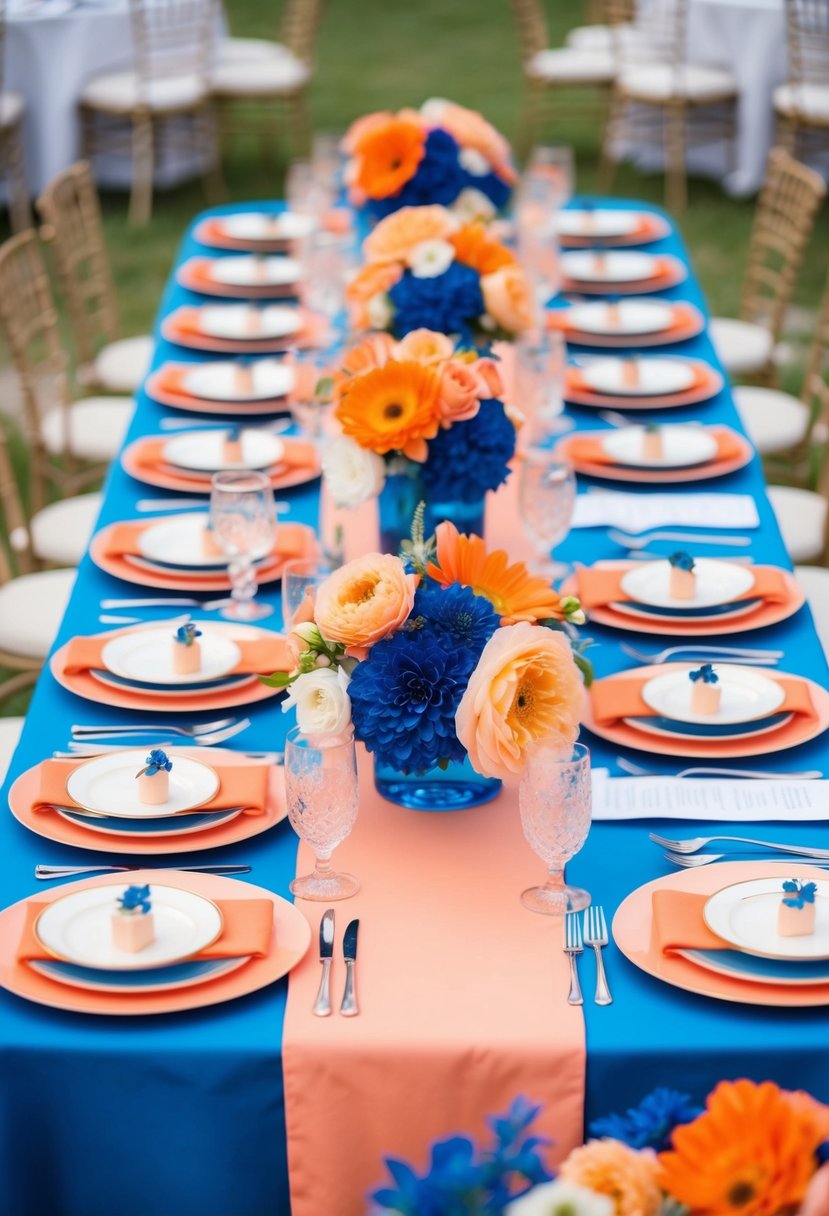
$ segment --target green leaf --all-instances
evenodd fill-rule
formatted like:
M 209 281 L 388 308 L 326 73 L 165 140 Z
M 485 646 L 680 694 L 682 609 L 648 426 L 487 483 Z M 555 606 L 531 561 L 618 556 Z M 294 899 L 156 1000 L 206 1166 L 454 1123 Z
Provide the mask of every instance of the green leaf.
M 585 687 L 590 687 L 594 678 L 594 668 L 592 662 L 581 653 L 575 650 L 573 656 L 576 665 L 582 673 L 584 678 Z
M 258 676 L 259 681 L 268 687 L 281 688 L 287 687 L 296 680 L 297 676 L 284 672 L 278 672 L 268 676 Z

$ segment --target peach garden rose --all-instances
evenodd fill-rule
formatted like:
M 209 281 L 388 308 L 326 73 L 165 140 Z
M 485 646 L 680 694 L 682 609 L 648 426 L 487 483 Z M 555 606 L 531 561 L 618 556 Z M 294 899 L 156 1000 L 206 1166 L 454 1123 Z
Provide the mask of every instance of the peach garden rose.
M 343 643 L 351 652 L 361 652 L 400 627 L 409 615 L 413 605 L 418 576 L 406 572 L 400 560 L 393 555 L 374 553 L 353 560 L 334 572 L 318 589 L 315 605 L 315 621 L 327 641 Z
M 418 245 L 427 240 L 445 240 L 458 226 L 457 220 L 443 207 L 436 205 L 417 207 L 404 207 L 381 220 L 365 240 L 363 246 L 364 255 L 370 263 L 405 263 L 411 251 Z
M 484 275 L 480 281 L 486 310 L 498 326 L 512 333 L 519 333 L 531 327 L 533 323 L 533 306 L 530 286 L 526 276 L 520 267 L 513 265 L 506 265 L 492 273 Z

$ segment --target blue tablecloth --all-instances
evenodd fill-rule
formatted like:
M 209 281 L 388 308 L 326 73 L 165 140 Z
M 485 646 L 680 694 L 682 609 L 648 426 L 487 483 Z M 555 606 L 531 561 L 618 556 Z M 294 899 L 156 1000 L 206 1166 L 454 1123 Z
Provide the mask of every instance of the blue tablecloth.
M 280 1045 L 287 988 L 285 980 L 239 1001 L 199 1011 L 152 1018 L 96 1018 L 39 1007 L 0 990 L 0 1049 L 3 1061 L 0 1112 L 0 1206 L 3 1216 L 111 1216 L 287 1216 L 289 1209 Z M 655 1082 L 673 1084 L 701 1096 L 721 1077 L 742 1074 L 807 1088 L 829 1100 L 829 1049 L 826 1044 L 826 1014 L 820 1010 L 766 1010 L 709 1001 L 679 992 L 638 972 L 611 947 L 606 953 L 616 1002 L 608 1009 L 585 1004 L 588 1052 L 587 1119 L 636 1100 Z M 640 823 L 595 826 L 586 847 L 567 871 L 612 912 L 628 891 L 668 869 Z M 123 720 L 126 712 L 84 702 L 59 688 L 47 672 L 39 682 L 9 780 L 67 742 L 71 722 Z M 100 861 L 102 856 L 56 845 L 30 833 L 7 814 L 0 839 L 0 888 L 4 905 L 32 894 L 34 863 Z M 191 863 L 222 860 L 250 862 L 253 882 L 285 895 L 295 867 L 296 841 L 287 823 L 234 847 L 186 856 Z M 787 669 L 826 682 L 826 665 L 806 608 L 790 621 L 743 640 L 785 649 Z M 86 558 L 57 642 L 97 630 L 100 598 L 142 591 L 97 571 Z M 765 493 L 760 465 L 756 462 L 727 478 L 697 487 L 753 494 L 762 524 L 752 535 L 752 553 L 766 561 L 788 563 Z M 130 479 L 116 464 L 110 471 L 101 523 L 132 517 L 134 501 L 154 492 Z M 279 747 L 286 727 L 279 708 L 270 703 L 252 709 L 253 726 L 235 741 L 242 747 Z M 560 551 L 588 562 L 614 553 L 600 529 L 576 532 Z M 591 627 L 597 673 L 603 675 L 627 665 L 616 635 Z M 826 767 L 827 743 L 822 740 L 762 761 L 770 767 Z M 672 414 L 739 425 L 728 390 L 710 404 Z M 287 492 L 293 520 L 317 522 L 318 486 Z M 129 439 L 155 431 L 164 411 L 141 394 Z M 193 298 L 171 281 L 162 300 L 160 316 Z M 686 282 L 665 295 L 705 306 L 692 274 Z M 682 345 L 681 352 L 715 360 L 707 336 Z M 595 763 L 615 767 L 615 750 L 591 738 Z M 172 348 L 161 340 L 154 361 L 200 357 Z M 340 1216 L 361 1216 L 361 1197 L 344 1196 Z M 653 248 L 687 258 L 675 234 Z M 573 409 L 578 427 L 596 427 L 591 411 Z M 829 845 L 829 830 L 811 825 L 808 840 Z M 200 250 L 189 234 L 180 250 L 180 261 Z M 805 836 L 797 826 L 786 825 L 788 837 Z M 433 1135 L 426 1127 L 423 1150 Z

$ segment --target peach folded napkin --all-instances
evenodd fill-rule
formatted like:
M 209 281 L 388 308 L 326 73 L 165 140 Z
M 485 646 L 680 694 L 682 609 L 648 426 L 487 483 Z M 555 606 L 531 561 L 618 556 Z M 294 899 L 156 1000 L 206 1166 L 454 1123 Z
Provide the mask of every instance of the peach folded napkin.
M 598 344 L 604 338 L 633 340 L 636 335 L 626 335 L 619 331 L 601 335 L 593 335 L 586 331 L 581 330 L 570 321 L 570 308 L 550 308 L 546 314 L 546 324 L 548 328 L 572 333 L 583 334 L 586 338 L 595 337 Z M 698 326 L 698 315 L 691 305 L 680 302 L 670 304 L 673 316 L 667 328 L 658 332 L 660 337 L 667 342 L 672 334 L 681 334 Z
M 236 957 L 249 955 L 259 957 L 267 955 L 273 930 L 273 904 L 267 899 L 213 900 L 221 912 L 223 926 L 219 938 L 204 949 L 190 956 L 192 960 Z M 49 960 L 55 958 L 40 943 L 34 932 L 35 921 L 47 904 L 42 901 L 28 901 L 25 921 L 17 953 L 18 961 Z M 112 884 L 114 906 L 117 893 L 123 888 L 117 884 Z M 123 876 L 123 887 L 129 886 L 130 875 L 126 872 Z M 159 880 L 163 885 L 163 876 Z
M 667 255 L 655 255 L 653 259 L 654 265 L 654 273 L 646 279 L 624 280 L 615 280 L 612 284 L 608 281 L 603 279 L 589 279 L 590 287 L 597 288 L 602 285 L 617 291 L 622 286 L 635 284 L 637 288 L 641 286 L 644 290 L 645 284 L 656 285 L 667 277 L 673 277 L 675 267 L 672 259 Z M 571 280 L 565 274 L 565 282 L 582 283 L 586 281 L 576 278 Z
M 277 284 L 273 284 L 266 281 L 256 282 L 248 285 L 236 284 L 227 284 L 215 278 L 213 269 L 216 259 L 208 258 L 193 258 L 182 268 L 185 279 L 209 292 L 221 291 L 230 293 L 234 290 L 238 291 L 251 289 L 255 292 L 271 295 L 296 295 L 296 282 Z
M 220 781 L 218 790 L 209 801 L 191 810 L 177 813 L 182 815 L 224 810 L 239 806 L 243 807 L 245 814 L 256 815 L 263 814 L 267 804 L 269 781 L 268 765 L 263 764 L 219 765 L 214 770 Z M 45 760 L 40 767 L 38 794 L 31 808 L 36 811 L 53 809 L 56 805 L 83 810 L 67 793 L 67 781 L 75 770 L 88 760 L 79 758 L 78 760 Z
M 138 540 L 143 532 L 161 521 L 151 521 L 138 520 L 117 523 L 111 526 L 106 535 L 104 554 L 107 558 L 115 558 L 127 555 L 139 556 Z M 309 529 L 303 525 L 287 523 L 277 524 L 275 542 L 271 552 L 274 557 L 287 558 L 305 555 L 308 548 Z M 193 567 L 194 572 L 202 572 L 204 567 Z
M 662 954 L 681 949 L 730 949 L 729 944 L 712 932 L 707 926 L 703 918 L 703 909 L 710 895 L 673 890 L 656 890 L 652 897 L 652 943 Z
M 567 455 L 575 462 L 583 464 L 616 466 L 622 463 L 605 449 L 602 443 L 603 436 L 593 434 L 581 436 L 576 435 L 566 443 Z M 727 462 L 742 455 L 743 447 L 737 435 L 727 427 L 711 427 L 710 432 L 717 444 L 717 450 L 714 456 L 704 463 Z M 682 478 L 682 468 L 677 468 L 676 472 L 678 481 Z
M 246 639 L 233 639 L 240 652 L 240 659 L 229 674 L 269 675 L 275 671 L 291 669 L 295 662 L 295 655 L 288 640 L 280 636 L 273 635 L 266 638 Z M 76 636 L 66 645 L 63 669 L 64 675 L 77 675 L 92 670 L 106 670 L 101 656 L 105 647 L 115 637 L 122 634 L 111 634 L 105 637 L 95 636 Z M 182 685 L 184 694 L 190 690 L 190 685 Z
M 197 306 L 182 306 L 169 316 L 169 321 L 175 330 L 183 334 L 194 336 L 204 339 L 209 337 L 224 342 L 244 344 L 248 342 L 263 342 L 282 347 L 301 345 L 306 346 L 321 344 L 329 330 L 329 323 L 325 317 L 311 312 L 305 309 L 299 309 L 300 317 L 300 326 L 297 331 L 279 338 L 272 338 L 255 331 L 250 333 L 244 338 L 221 338 L 204 333 L 201 322 L 201 308 Z M 162 382 L 160 387 L 168 387 Z
M 597 681 L 590 690 L 594 719 L 598 725 L 609 726 L 627 718 L 657 716 L 657 711 L 648 706 L 641 695 L 641 690 L 647 678 L 639 673 L 626 677 L 614 677 Z M 784 691 L 784 700 L 775 713 L 792 713 L 814 718 L 815 712 L 808 685 L 804 680 L 793 677 L 771 677 Z
M 565 388 L 565 397 L 568 392 L 576 392 L 604 399 L 616 395 L 598 391 L 587 382 L 582 369 L 572 366 L 566 369 Z M 690 367 L 693 373 L 693 381 L 688 387 L 678 392 L 662 394 L 654 396 L 654 400 L 664 400 L 668 398 L 683 397 L 700 389 L 709 383 L 713 376 L 713 369 L 703 364 L 695 363 Z M 619 395 L 619 401 L 622 405 L 627 398 Z M 639 398 L 634 397 L 635 400 L 645 400 L 645 397 Z
M 585 610 L 609 606 L 614 603 L 631 602 L 631 596 L 622 589 L 622 578 L 636 567 L 630 566 L 579 568 L 576 574 L 576 593 Z M 789 591 L 783 570 L 773 567 L 756 567 L 752 572 L 754 576 L 754 584 L 740 599 L 760 599 L 768 603 L 786 603 L 789 598 Z
M 319 460 L 317 449 L 312 443 L 296 439 L 286 438 L 282 440 L 284 446 L 280 458 L 276 463 L 275 468 L 287 467 L 292 468 L 315 468 Z M 153 468 L 165 463 L 164 449 L 170 442 L 169 437 L 163 438 L 147 438 L 141 441 L 136 451 L 135 459 L 140 466 Z M 191 476 L 195 479 L 210 481 L 210 474 L 188 469 L 180 469 L 182 476 Z

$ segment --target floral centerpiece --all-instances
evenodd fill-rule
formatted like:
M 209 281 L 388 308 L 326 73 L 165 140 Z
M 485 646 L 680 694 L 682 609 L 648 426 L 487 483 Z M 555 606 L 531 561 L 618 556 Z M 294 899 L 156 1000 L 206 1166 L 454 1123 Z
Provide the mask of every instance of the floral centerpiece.
M 426 504 L 425 530 L 430 533 L 447 517 L 464 529 L 482 534 L 485 494 L 507 481 L 515 449 L 516 427 L 502 400 L 504 392 L 497 365 L 491 358 L 479 358 L 474 351 L 458 351 L 448 336 L 427 330 L 414 330 L 397 343 L 387 334 L 372 334 L 346 355 L 337 381 L 335 414 L 344 434 L 327 443 L 322 463 L 328 491 L 337 506 L 353 508 L 375 495 L 380 497 L 381 548 L 395 554 L 408 532 L 418 501 Z
M 514 253 L 478 222 L 463 223 L 443 206 L 405 207 L 380 222 L 362 244 L 365 264 L 347 285 L 346 295 L 351 321 L 356 328 L 386 330 L 400 338 L 420 327 L 456 336 L 467 344 L 474 339 L 489 341 L 499 338 L 513 338 L 530 329 L 535 321 L 532 288 Z
M 374 1211 L 390 1211 L 407 1216 L 421 1216 L 425 1213 L 467 1213 L 481 1216 L 728 1216 L 827 1216 L 829 1203 L 829 1108 L 805 1093 L 782 1090 L 775 1084 L 740 1080 L 721 1082 L 707 1098 L 704 1111 L 688 1096 L 662 1087 L 653 1091 L 636 1108 L 595 1121 L 590 1128 L 591 1140 L 570 1152 L 554 1180 L 544 1162 L 545 1141 L 529 1133 L 540 1108 L 519 1097 L 505 1115 L 488 1120 L 494 1134 L 493 1146 L 483 1153 L 466 1137 L 456 1136 L 433 1145 L 429 1170 L 421 1177 L 405 1162 L 386 1159 L 393 1184 L 373 1192 Z
M 310 619 L 293 627 L 298 638 L 296 666 L 265 681 L 289 691 L 283 709 L 295 708 L 299 729 L 308 734 L 343 730 L 351 720 L 355 735 L 373 755 L 379 792 L 403 805 L 443 810 L 485 801 L 497 794 L 502 779 L 521 774 L 528 753 L 537 746 L 570 747 L 577 736 L 582 697 L 581 654 L 572 647 L 564 625 L 583 621 L 577 599 L 561 599 L 542 579 L 529 574 L 523 563 L 510 564 L 505 551 L 488 552 L 481 537 L 462 535 L 447 521 L 438 527 L 435 541 L 425 541 L 417 525 L 402 557 L 373 553 L 345 564 L 319 586 Z
M 507 205 L 516 176 L 508 141 L 478 113 L 443 99 L 430 99 L 419 109 L 371 113 L 354 122 L 344 138 L 343 149 L 347 156 L 346 179 L 351 204 L 364 209 L 379 219 L 402 207 L 437 203 L 451 206 L 462 217 L 489 220 Z

